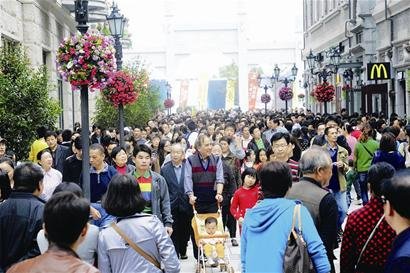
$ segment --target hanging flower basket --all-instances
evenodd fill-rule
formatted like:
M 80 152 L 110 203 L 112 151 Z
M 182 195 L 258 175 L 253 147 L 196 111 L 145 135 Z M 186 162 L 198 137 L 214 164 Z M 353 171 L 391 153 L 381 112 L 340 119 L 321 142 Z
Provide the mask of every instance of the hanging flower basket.
M 83 35 L 77 34 L 67 38 L 61 43 L 57 51 L 56 61 L 57 65 L 57 69 L 63 79 L 71 84 L 75 89 L 82 85 L 89 85 L 92 91 L 95 89 L 102 89 L 105 85 L 110 73 L 116 70 L 114 42 L 112 38 L 104 36 L 97 31 L 92 32 L 88 32 Z
M 292 88 L 286 87 L 282 87 L 279 91 L 279 96 L 281 100 L 285 101 L 289 100 L 293 98 L 293 93 L 291 89 Z
M 342 87 L 342 91 L 346 91 L 351 89 L 351 86 L 348 84 L 344 84 Z
M 322 84 L 316 85 L 315 90 L 314 88 L 313 94 L 317 101 L 320 102 L 329 102 L 333 100 L 335 96 L 335 90 L 334 86 L 329 84 L 326 82 L 325 82 Z
M 261 102 L 264 103 L 269 103 L 271 100 L 271 98 L 269 94 L 262 94 L 261 98 Z
M 110 102 L 116 107 L 120 104 L 124 105 L 129 104 L 135 102 L 138 96 L 138 92 L 134 87 L 134 79 L 128 72 L 122 71 L 117 71 L 110 74 L 110 78 L 109 78 L 105 87 L 102 91 L 103 95 L 106 100 Z
M 303 99 L 305 96 L 305 94 L 301 93 L 299 95 L 298 93 L 298 98 Z
M 167 109 L 169 109 L 173 107 L 174 105 L 174 100 L 173 100 L 169 98 L 167 99 L 165 99 L 164 102 L 164 107 Z

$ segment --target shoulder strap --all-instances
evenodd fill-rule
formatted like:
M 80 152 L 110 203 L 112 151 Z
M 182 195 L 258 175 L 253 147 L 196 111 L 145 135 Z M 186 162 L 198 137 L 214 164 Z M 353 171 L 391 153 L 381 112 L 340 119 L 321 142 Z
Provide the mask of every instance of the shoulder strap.
M 374 236 L 375 232 L 384 218 L 384 215 L 382 215 L 382 216 L 379 220 L 369 236 L 362 249 L 359 256 L 355 266 L 356 269 L 359 264 L 361 259 L 361 258 L 368 244 L 373 236 Z
M 112 223 L 111 226 L 132 248 L 139 254 L 145 258 L 145 259 L 151 263 L 156 267 L 161 270 L 161 267 L 159 262 L 154 258 L 139 247 L 133 242 L 131 241 L 129 237 L 125 235 L 121 229 L 114 223 Z
M 370 152 L 368 148 L 362 143 L 361 144 L 366 151 L 368 152 L 371 157 L 375 156 L 374 155 L 374 154 Z

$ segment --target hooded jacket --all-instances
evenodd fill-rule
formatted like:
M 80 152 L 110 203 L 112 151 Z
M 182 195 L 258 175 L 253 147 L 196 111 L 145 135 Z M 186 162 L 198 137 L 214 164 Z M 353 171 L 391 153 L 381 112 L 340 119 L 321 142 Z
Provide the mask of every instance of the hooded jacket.
M 283 272 L 284 255 L 287 244 L 287 240 L 290 233 L 292 221 L 293 211 L 296 204 L 295 201 L 282 198 L 269 198 L 261 201 L 253 208 L 247 211 L 242 228 L 241 245 L 241 261 L 243 273 L 266 272 Z M 309 212 L 303 205 L 301 209 L 302 229 L 303 237 L 307 244 L 307 248 L 317 273 L 327 273 L 331 270 L 326 253 L 325 248 L 319 236 Z

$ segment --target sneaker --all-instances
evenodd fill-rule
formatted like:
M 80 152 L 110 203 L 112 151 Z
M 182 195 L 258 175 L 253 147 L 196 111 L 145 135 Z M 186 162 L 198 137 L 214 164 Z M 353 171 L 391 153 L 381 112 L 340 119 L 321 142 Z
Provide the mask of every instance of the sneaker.
M 232 246 L 239 246 L 239 245 L 236 239 L 231 239 Z

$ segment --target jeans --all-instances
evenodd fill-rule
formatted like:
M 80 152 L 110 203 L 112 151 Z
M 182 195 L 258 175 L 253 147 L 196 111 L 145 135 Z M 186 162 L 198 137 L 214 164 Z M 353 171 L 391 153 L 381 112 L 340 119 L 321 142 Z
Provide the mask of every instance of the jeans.
M 367 204 L 369 200 L 368 197 L 368 188 L 367 183 L 368 183 L 367 179 L 368 173 L 367 171 L 365 172 L 359 172 L 358 175 L 358 181 L 360 186 L 360 190 L 363 204 L 363 206 Z
M 335 199 L 338 207 L 338 228 L 340 229 L 346 217 L 348 208 L 347 205 L 346 191 L 342 192 L 339 191 L 335 192 L 331 190 L 330 191 Z

